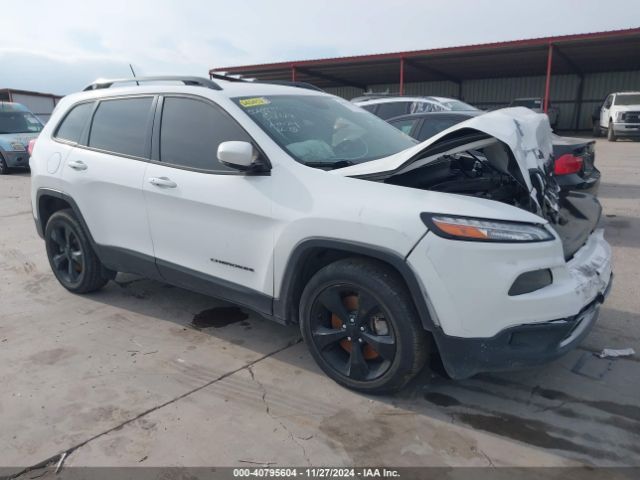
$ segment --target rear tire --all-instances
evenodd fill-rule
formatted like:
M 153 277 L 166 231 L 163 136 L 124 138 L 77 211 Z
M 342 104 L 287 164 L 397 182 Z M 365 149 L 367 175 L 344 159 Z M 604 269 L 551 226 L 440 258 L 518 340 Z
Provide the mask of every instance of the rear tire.
M 5 175 L 9 173 L 9 169 L 4 158 L 0 154 L 0 175 Z
M 328 265 L 319 270 L 310 280 L 302 293 L 300 307 L 300 325 L 303 338 L 316 362 L 325 373 L 336 382 L 349 388 L 366 393 L 385 393 L 399 390 L 425 366 L 430 343 L 427 332 L 423 328 L 411 298 L 401 277 L 393 269 L 378 261 L 356 258 L 347 258 Z
M 56 211 L 49 219 L 45 229 L 45 241 L 48 259 L 53 272 L 60 284 L 68 290 L 74 293 L 88 293 L 102 288 L 112 276 L 109 271 L 103 266 L 95 253 L 87 236 L 71 209 Z
M 610 142 L 615 142 L 617 139 L 614 132 L 613 128 L 613 124 L 610 120 L 608 127 L 607 134 L 607 140 Z

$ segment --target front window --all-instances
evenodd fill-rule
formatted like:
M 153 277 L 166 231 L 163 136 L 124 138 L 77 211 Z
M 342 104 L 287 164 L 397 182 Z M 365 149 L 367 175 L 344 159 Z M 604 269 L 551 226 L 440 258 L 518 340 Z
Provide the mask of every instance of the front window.
M 640 105 L 640 94 L 618 94 L 615 98 L 615 105 L 622 106 L 636 105 Z
M 17 111 L 0 111 L 0 134 L 36 133 L 39 133 L 43 127 L 42 123 L 31 112 Z
M 453 111 L 475 111 L 479 110 L 475 107 L 459 100 L 452 99 L 450 100 L 440 101 L 448 110 Z
M 337 168 L 366 162 L 391 155 L 413 146 L 417 142 L 384 121 L 345 100 L 333 97 L 313 95 L 276 95 L 278 96 L 240 97 L 233 99 L 247 115 L 277 143 L 295 159 L 303 164 L 323 168 Z

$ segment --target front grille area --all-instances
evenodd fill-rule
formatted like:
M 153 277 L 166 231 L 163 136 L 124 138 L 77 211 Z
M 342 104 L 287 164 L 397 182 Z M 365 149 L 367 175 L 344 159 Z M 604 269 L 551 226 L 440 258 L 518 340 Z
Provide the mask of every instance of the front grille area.
M 622 118 L 625 123 L 640 123 L 640 111 L 635 111 L 631 112 L 625 112 Z

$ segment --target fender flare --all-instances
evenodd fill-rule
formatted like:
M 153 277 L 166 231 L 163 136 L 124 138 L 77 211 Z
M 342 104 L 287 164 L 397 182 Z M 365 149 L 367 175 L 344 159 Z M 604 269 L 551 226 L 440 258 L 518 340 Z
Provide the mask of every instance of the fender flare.
M 310 251 L 320 248 L 344 252 L 352 255 L 368 257 L 382 261 L 396 270 L 401 276 L 406 284 L 424 328 L 428 331 L 433 331 L 436 327 L 431 315 L 427 297 L 415 273 L 406 261 L 405 257 L 389 249 L 363 243 L 345 240 L 316 237 L 304 240 L 297 244 L 289 256 L 285 270 L 280 285 L 280 292 L 279 297 L 274 299 L 273 314 L 280 322 L 297 323 L 298 318 L 290 318 L 295 294 L 296 282 L 303 270 L 307 255 Z

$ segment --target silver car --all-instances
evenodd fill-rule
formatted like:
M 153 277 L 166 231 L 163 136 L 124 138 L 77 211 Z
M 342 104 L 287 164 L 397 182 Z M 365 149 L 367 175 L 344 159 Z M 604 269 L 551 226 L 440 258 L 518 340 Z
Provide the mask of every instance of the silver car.
M 29 156 L 28 147 L 30 141 L 36 139 L 43 127 L 43 125 L 39 119 L 24 106 L 20 104 L 0 101 L 0 175 L 8 173 L 10 168 L 29 168 Z

